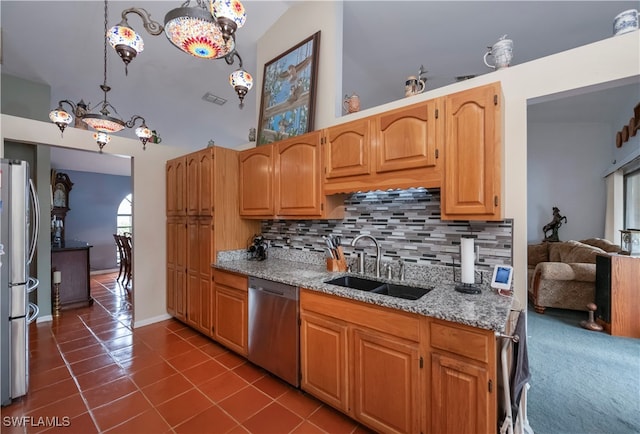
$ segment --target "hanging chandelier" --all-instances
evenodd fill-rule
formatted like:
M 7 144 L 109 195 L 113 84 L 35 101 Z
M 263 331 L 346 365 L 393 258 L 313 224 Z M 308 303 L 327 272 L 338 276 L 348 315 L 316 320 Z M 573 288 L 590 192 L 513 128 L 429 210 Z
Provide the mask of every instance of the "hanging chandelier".
M 106 34 L 108 13 L 107 0 L 105 0 L 104 11 L 104 27 L 105 31 L 104 42 L 104 55 L 103 84 L 99 86 L 103 93 L 104 97 L 99 114 L 89 112 L 81 116 L 81 120 L 96 131 L 93 136 L 97 143 L 101 154 L 103 148 L 111 139 L 108 133 L 116 133 L 126 128 L 134 128 L 136 121 L 141 120 L 141 126 L 135 129 L 136 136 L 141 140 L 143 146 L 143 150 L 146 150 L 146 144 L 154 133 L 147 127 L 145 119 L 141 116 L 135 115 L 128 121 L 112 116 L 108 109 L 111 108 L 117 115 L 117 110 L 107 101 L 107 94 L 111 89 L 107 84 L 107 41 Z M 79 116 L 78 106 L 69 100 L 62 100 L 58 102 L 58 107 L 49 113 L 50 120 L 58 126 L 62 134 L 67 126 L 72 122 L 73 116 L 68 112 L 63 109 L 62 105 L 67 103 L 72 109 L 71 113 L 75 113 Z
M 236 56 L 239 61 L 239 68 L 230 75 L 229 81 L 240 99 L 240 109 L 244 107 L 243 98 L 253 85 L 253 77 L 242 68 L 242 60 L 235 47 L 235 31 L 243 26 L 246 20 L 245 8 L 239 0 L 196 0 L 197 6 L 190 7 L 191 0 L 187 0 L 179 7 L 171 10 L 165 15 L 164 26 L 151 19 L 149 12 L 141 8 L 128 8 L 121 13 L 122 21 L 110 29 L 107 34 L 110 43 L 124 62 L 126 74 L 130 62 L 145 48 L 142 37 L 134 31 L 127 21 L 127 15 L 131 13 L 138 15 L 142 19 L 144 28 L 150 35 L 157 36 L 164 32 L 169 41 L 179 49 L 193 56 L 204 59 L 219 59 L 224 58 L 228 65 L 232 65 Z

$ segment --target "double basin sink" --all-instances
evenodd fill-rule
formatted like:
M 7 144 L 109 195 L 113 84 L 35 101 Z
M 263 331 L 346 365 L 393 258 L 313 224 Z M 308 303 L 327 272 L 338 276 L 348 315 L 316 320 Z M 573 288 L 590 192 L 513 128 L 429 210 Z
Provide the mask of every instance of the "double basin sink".
M 386 295 L 398 298 L 413 300 L 419 299 L 433 289 L 432 287 L 425 288 L 402 285 L 382 282 L 358 277 L 348 275 L 325 281 L 323 283 L 331 284 L 348 288 L 380 294 Z

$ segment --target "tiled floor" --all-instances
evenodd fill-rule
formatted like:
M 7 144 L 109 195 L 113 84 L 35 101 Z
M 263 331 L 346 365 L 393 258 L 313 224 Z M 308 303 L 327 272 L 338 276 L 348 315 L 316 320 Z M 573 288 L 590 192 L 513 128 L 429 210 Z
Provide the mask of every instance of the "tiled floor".
M 63 311 L 61 317 L 51 322 L 32 324 L 30 332 L 31 367 L 29 394 L 2 408 L 2 433 L 51 432 L 86 434 L 100 432 L 133 434 L 138 433 L 292 433 L 364 433 L 369 431 L 355 422 L 269 374 L 176 320 L 169 320 L 132 330 L 132 310 L 127 294 L 117 282 L 114 274 L 92 276 L 92 294 L 95 301 L 92 307 Z

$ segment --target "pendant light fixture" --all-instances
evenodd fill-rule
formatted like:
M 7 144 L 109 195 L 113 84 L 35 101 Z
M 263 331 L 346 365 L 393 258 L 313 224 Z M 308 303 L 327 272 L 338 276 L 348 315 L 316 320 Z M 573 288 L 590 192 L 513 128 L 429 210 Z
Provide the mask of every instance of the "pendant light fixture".
M 128 65 L 144 48 L 143 38 L 128 24 L 127 15 L 131 13 L 138 15 L 142 19 L 144 28 L 149 34 L 156 36 L 164 32 L 169 41 L 183 52 L 202 59 L 224 59 L 231 66 L 234 62 L 234 57 L 238 57 L 240 68 L 231 74 L 229 80 L 240 100 L 240 108 L 244 107 L 243 98 L 253 85 L 253 77 L 242 68 L 242 60 L 235 48 L 235 31 L 244 25 L 246 18 L 245 8 L 239 0 L 196 0 L 196 6 L 190 7 L 191 0 L 187 0 L 179 7 L 171 10 L 165 15 L 164 26 L 151 19 L 149 12 L 141 8 L 130 8 L 123 10 L 121 22 L 107 31 L 108 40 L 125 64 L 125 72 L 128 73 Z
M 104 55 L 103 84 L 99 86 L 103 93 L 104 97 L 99 114 L 93 113 L 87 113 L 82 116 L 81 120 L 96 131 L 94 137 L 100 149 L 101 154 L 103 148 L 112 138 L 107 134 L 118 132 L 125 128 L 133 128 L 138 120 L 142 121 L 142 125 L 135 130 L 136 136 L 140 139 L 143 144 L 143 150 L 146 150 L 146 143 L 151 138 L 153 133 L 146 125 L 146 121 L 142 116 L 134 115 L 130 120 L 126 122 L 119 118 L 111 116 L 109 109 L 110 107 L 117 115 L 117 110 L 107 101 L 107 94 L 111 89 L 107 84 L 107 40 L 106 33 L 107 29 L 108 9 L 107 0 L 104 1 L 104 25 L 105 33 L 103 38 L 104 42 Z M 58 107 L 50 112 L 49 117 L 53 123 L 55 123 L 63 134 L 65 127 L 72 122 L 73 116 L 62 108 L 62 104 L 68 104 L 72 109 L 72 113 L 77 113 L 77 106 L 72 102 L 68 100 L 62 100 L 58 102 Z

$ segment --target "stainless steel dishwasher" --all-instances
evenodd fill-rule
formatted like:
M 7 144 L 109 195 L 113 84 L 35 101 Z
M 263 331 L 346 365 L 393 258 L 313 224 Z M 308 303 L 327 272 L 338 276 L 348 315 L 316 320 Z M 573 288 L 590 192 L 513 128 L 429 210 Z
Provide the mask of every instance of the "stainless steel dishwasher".
M 252 362 L 297 387 L 299 386 L 300 373 L 299 352 L 299 292 L 297 287 L 254 277 L 249 277 L 248 324 L 248 359 Z

